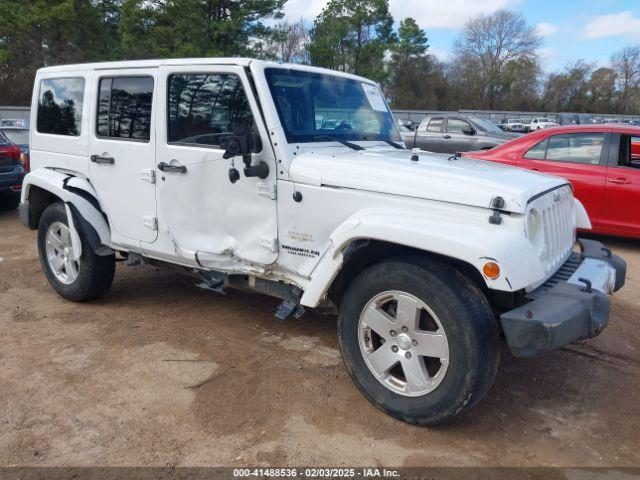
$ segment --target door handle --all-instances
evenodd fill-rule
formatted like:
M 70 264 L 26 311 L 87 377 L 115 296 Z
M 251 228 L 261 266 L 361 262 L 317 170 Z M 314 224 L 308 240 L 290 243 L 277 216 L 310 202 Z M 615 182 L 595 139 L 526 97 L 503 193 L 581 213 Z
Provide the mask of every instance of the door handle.
M 445 139 L 451 139 L 451 135 L 447 135 L 449 134 L 445 135 L 442 137 Z
M 536 171 L 539 172 L 542 171 L 538 168 L 531 168 L 532 171 Z
M 620 184 L 629 184 L 632 182 L 626 178 L 620 177 L 621 178 L 615 178 L 609 179 L 607 180 L 611 183 Z
M 90 161 L 94 163 L 101 164 L 114 164 L 115 162 L 114 158 L 113 157 L 109 157 L 97 155 L 91 155 L 90 157 Z
M 168 172 L 185 173 L 187 172 L 187 167 L 183 165 L 171 165 L 165 162 L 162 162 L 157 165 L 158 169 L 164 172 Z

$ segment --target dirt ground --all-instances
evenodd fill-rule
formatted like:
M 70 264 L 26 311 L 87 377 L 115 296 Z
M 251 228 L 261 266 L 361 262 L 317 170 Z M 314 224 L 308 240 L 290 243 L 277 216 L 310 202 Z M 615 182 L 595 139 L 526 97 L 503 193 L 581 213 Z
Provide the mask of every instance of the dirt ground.
M 46 283 L 37 257 L 35 234 L 21 226 L 16 212 L 0 212 L 0 466 L 123 466 L 347 465 L 372 466 L 640 466 L 640 242 L 608 238 L 604 240 L 630 263 L 626 287 L 614 297 L 610 326 L 600 336 L 533 360 L 515 359 L 505 351 L 494 387 L 477 407 L 448 427 L 426 429 L 409 426 L 390 418 L 371 406 L 351 383 L 340 361 L 333 317 L 309 313 L 303 319 L 282 324 L 272 317 L 278 301 L 255 294 L 231 292 L 223 296 L 199 290 L 188 277 L 147 267 L 133 268 L 118 266 L 113 287 L 101 300 L 80 305 L 60 299 Z

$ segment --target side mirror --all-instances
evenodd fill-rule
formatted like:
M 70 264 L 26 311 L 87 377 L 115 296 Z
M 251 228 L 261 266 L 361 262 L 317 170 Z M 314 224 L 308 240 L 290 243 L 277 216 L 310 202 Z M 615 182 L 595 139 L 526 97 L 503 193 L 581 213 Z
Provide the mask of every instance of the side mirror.
M 474 128 L 468 125 L 467 125 L 462 128 L 462 132 L 467 135 L 475 135 L 476 131 Z
M 223 155 L 223 159 L 229 159 L 240 155 L 245 165 L 244 171 L 245 177 L 257 177 L 264 179 L 268 177 L 269 173 L 269 165 L 262 160 L 256 165 L 251 165 L 251 154 L 256 153 L 262 150 L 262 144 L 259 135 L 250 131 L 244 127 L 234 128 L 234 134 L 220 138 L 220 144 L 225 151 Z M 230 182 L 235 183 L 239 178 L 239 173 L 232 167 L 229 172 Z

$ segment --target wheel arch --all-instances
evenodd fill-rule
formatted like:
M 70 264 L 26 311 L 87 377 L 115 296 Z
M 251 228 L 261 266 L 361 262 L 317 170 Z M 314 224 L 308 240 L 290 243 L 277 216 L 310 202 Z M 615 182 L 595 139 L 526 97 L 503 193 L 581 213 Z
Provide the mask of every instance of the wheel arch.
M 20 211 L 21 221 L 29 228 L 33 230 L 37 229 L 42 214 L 49 205 L 55 202 L 61 202 L 65 204 L 72 218 L 73 229 L 77 228 L 87 239 L 95 252 L 99 254 L 113 254 L 113 247 L 111 243 L 111 232 L 107 216 L 101 207 L 95 191 L 87 179 L 71 174 L 43 168 L 29 173 L 24 180 Z
M 327 291 L 327 295 L 335 305 L 339 305 L 346 290 L 351 281 L 362 271 L 372 266 L 392 259 L 397 260 L 405 259 L 410 262 L 420 258 L 423 264 L 427 265 L 431 262 L 438 262 L 447 264 L 455 268 L 468 278 L 484 292 L 488 292 L 488 286 L 480 272 L 471 264 L 463 260 L 434 252 L 387 241 L 368 239 L 358 239 L 350 243 L 343 254 L 343 264 Z
M 380 211 L 360 212 L 340 225 L 330 236 L 330 244 L 312 273 L 300 301 L 304 306 L 314 307 L 321 303 L 329 294 L 341 291 L 340 282 L 334 286 L 335 281 L 343 282 L 357 263 L 349 264 L 360 256 L 350 257 L 365 243 L 375 247 L 364 254 L 364 258 L 372 258 L 377 261 L 385 257 L 417 254 L 454 265 L 484 290 L 507 292 L 511 293 L 525 288 L 543 278 L 545 273 L 532 245 L 518 228 L 479 222 L 473 217 L 452 218 L 430 217 L 428 213 L 411 213 Z M 497 262 L 501 269 L 501 275 L 493 280 L 482 273 L 483 266 L 489 261 Z M 385 254 L 380 254 L 375 250 L 382 250 Z

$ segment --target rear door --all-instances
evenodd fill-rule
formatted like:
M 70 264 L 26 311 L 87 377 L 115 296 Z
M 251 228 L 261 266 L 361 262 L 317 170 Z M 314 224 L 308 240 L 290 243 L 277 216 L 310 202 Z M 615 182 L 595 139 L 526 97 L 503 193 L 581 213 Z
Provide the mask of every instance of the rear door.
M 463 129 L 466 127 L 473 128 L 471 124 L 464 119 L 453 117 L 448 117 L 446 124 L 446 131 L 443 136 L 442 147 L 441 151 L 445 153 L 450 153 L 471 151 L 476 149 L 477 141 L 478 138 L 476 134 L 471 135 L 463 133 Z
M 609 134 L 602 131 L 582 132 L 550 135 L 525 151 L 518 160 L 518 167 L 560 176 L 568 179 L 574 187 L 576 196 L 583 204 L 594 226 L 599 225 L 600 220 L 602 199 L 604 192 Z
M 640 237 L 640 134 L 636 130 L 614 134 L 609 164 L 607 168 L 606 181 L 602 207 L 602 226 L 608 233 Z
M 442 117 L 431 117 L 428 121 L 424 121 L 420 124 L 416 133 L 415 147 L 419 148 L 426 151 L 435 152 L 441 152 L 442 148 L 444 120 Z
M 148 69 L 116 70 L 96 71 L 95 79 L 97 92 L 95 120 L 90 138 L 90 169 L 91 179 L 111 224 L 113 242 L 133 247 L 153 242 L 157 236 L 156 201 L 153 174 L 155 159 L 155 130 L 152 126 L 156 108 L 155 95 L 157 68 Z

